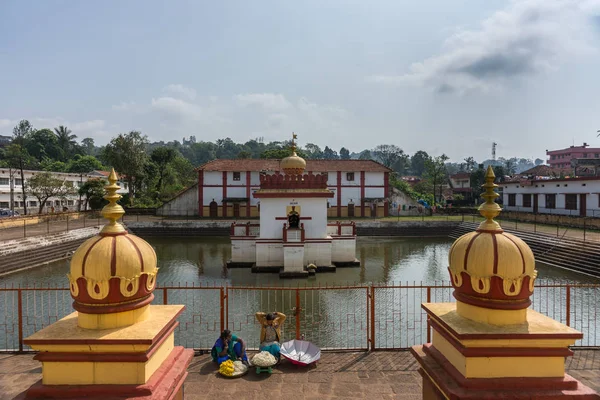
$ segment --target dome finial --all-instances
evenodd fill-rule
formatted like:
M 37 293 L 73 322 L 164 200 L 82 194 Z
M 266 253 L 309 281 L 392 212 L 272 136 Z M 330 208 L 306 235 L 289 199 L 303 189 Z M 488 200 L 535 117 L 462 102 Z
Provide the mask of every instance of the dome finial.
M 485 203 L 480 206 L 478 210 L 482 216 L 486 218 L 486 221 L 482 222 L 479 227 L 480 230 L 501 230 L 500 224 L 493 220 L 501 212 L 501 208 L 495 201 L 495 199 L 500 196 L 493 190 L 499 186 L 494 183 L 495 175 L 492 166 L 489 164 L 485 176 L 486 183 L 482 186 L 486 191 L 480 196 L 485 199 Z
M 297 139 L 297 135 L 293 132 L 292 135 L 291 147 L 293 155 L 296 155 L 296 144 L 294 140 Z
M 108 178 L 109 185 L 105 186 L 107 194 L 103 197 L 110 202 L 103 208 L 101 213 L 104 218 L 109 220 L 109 224 L 105 225 L 101 232 L 102 233 L 112 233 L 110 234 L 125 232 L 125 228 L 119 223 L 117 221 L 125 212 L 121 205 L 117 204 L 117 201 L 123 197 L 116 192 L 121 188 L 117 183 L 118 179 L 115 170 L 113 168 Z

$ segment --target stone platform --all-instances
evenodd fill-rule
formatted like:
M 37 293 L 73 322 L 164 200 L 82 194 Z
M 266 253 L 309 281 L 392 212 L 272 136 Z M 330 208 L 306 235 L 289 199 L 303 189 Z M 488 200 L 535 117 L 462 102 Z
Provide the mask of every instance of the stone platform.
M 421 378 L 417 371 L 419 365 L 408 351 L 378 351 L 376 352 L 324 352 L 321 359 L 316 367 L 298 368 L 284 361 L 281 365 L 275 368 L 272 375 L 263 374 L 257 375 L 251 371 L 244 377 L 232 380 L 222 378 L 215 373 L 216 369 L 208 354 L 197 355 L 190 365 L 189 374 L 185 382 L 185 400 L 192 400 L 222 398 L 247 399 L 282 398 L 305 399 L 385 399 L 416 400 L 421 399 Z M 31 385 L 41 378 L 41 364 L 33 359 L 33 355 L 0 354 L 0 400 L 23 399 L 23 392 Z M 596 350 L 575 350 L 574 356 L 568 358 L 565 366 L 569 374 L 595 390 L 600 392 L 600 349 Z

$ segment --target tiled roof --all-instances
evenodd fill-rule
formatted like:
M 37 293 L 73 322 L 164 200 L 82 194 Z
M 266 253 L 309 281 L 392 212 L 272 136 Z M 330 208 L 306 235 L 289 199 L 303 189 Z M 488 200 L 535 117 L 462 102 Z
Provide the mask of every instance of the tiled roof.
M 470 176 L 471 174 L 467 172 L 461 172 L 451 175 L 450 176 L 451 179 L 455 179 L 470 178 Z
M 306 171 L 319 172 L 333 172 L 337 171 L 348 172 L 355 172 L 359 171 L 372 172 L 391 172 L 392 170 L 379 163 L 372 160 L 306 160 L 307 164 Z M 204 164 L 197 168 L 198 170 L 211 171 L 280 171 L 280 160 L 274 159 L 217 159 Z

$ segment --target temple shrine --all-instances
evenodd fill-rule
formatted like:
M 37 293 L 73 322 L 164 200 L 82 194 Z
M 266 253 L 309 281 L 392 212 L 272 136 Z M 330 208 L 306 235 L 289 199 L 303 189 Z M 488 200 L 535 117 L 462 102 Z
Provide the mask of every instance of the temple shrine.
M 565 373 L 565 358 L 574 355 L 568 347 L 583 337 L 582 333 L 529 308 L 537 274 L 533 253 L 527 244 L 517 237 L 503 231 L 494 219 L 502 209 L 493 201 L 498 195 L 494 190 L 494 174 L 490 165 L 487 171 L 484 197 L 487 201 L 478 209 L 485 219 L 475 232 L 468 233 L 456 240 L 449 253 L 449 271 L 456 303 L 423 303 L 422 307 L 428 315 L 428 323 L 432 330 L 432 342 L 413 347 L 412 351 L 421 367 L 419 371 L 423 380 L 422 391 L 424 400 L 461 399 L 598 399 L 598 395 L 591 389 Z
M 304 173 L 307 161 L 296 155 L 295 133 L 292 140 L 292 155 L 281 160 L 280 169 L 284 173 L 260 174 L 260 188 L 252 195 L 260 201 L 260 224 L 231 224 L 232 259 L 228 263 L 228 267 L 251 267 L 253 272 L 279 272 L 281 277 L 302 277 L 314 272 L 335 270 L 336 267 L 360 265 L 355 256 L 356 248 L 356 230 L 354 222 L 328 224 L 327 217 L 328 200 L 334 198 L 334 192 L 327 187 L 327 174 Z
M 130 234 L 117 220 L 126 212 L 116 203 L 121 197 L 114 169 L 108 178 L 107 194 L 104 198 L 110 203 L 102 209 L 102 215 L 110 221 L 97 235 L 84 242 L 73 255 L 68 276 L 71 295 L 74 299 L 73 307 L 76 311 L 25 339 L 24 343 L 39 352 L 34 358 L 42 363 L 42 379 L 27 391 L 26 398 L 71 398 L 102 399 L 177 400 L 183 398 L 183 384 L 188 373 L 187 368 L 193 356 L 193 350 L 175 346 L 174 333 L 179 323 L 177 319 L 185 307 L 181 305 L 152 305 L 158 270 L 156 254 L 152 246 L 142 239 Z

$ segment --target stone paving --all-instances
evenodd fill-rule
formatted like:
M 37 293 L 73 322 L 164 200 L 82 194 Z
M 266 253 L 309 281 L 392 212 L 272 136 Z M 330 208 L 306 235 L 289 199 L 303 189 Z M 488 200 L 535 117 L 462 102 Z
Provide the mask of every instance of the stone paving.
M 271 375 L 263 374 L 257 375 L 253 369 L 246 375 L 237 379 L 225 379 L 216 374 L 216 366 L 212 363 L 208 354 L 198 355 L 192 361 L 185 384 L 185 400 L 230 398 L 235 399 L 281 399 L 282 395 L 294 399 L 398 399 L 402 400 L 421 399 L 421 379 L 417 371 L 418 364 L 408 351 L 379 351 L 377 352 L 324 352 L 317 366 L 297 367 L 284 361 L 276 367 Z M 0 400 L 23 399 L 27 388 L 41 378 L 41 365 L 29 355 L 0 354 Z M 565 362 L 568 373 L 594 389 L 600 392 L 600 350 L 579 350 Z

